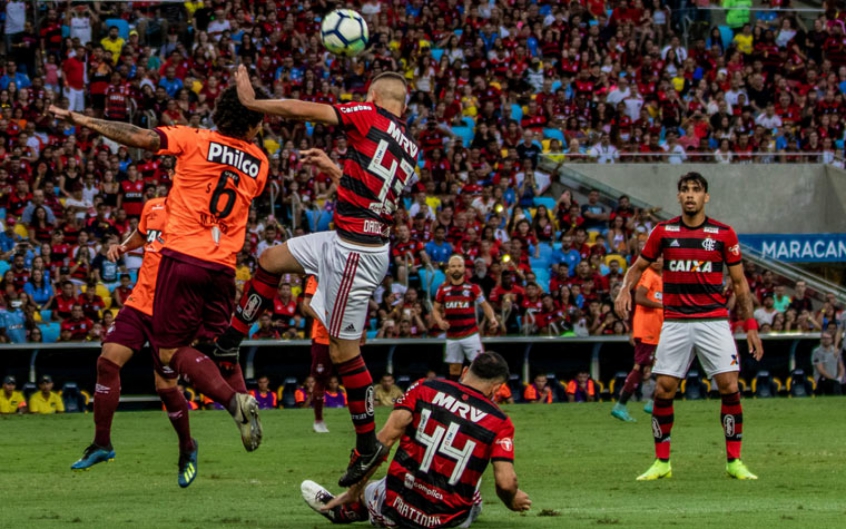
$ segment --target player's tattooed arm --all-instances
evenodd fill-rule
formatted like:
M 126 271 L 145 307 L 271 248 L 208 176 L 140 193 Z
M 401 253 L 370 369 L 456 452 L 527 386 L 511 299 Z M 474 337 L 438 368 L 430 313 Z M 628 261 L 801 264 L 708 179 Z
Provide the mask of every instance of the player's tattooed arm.
M 92 118 L 75 112 L 71 112 L 51 105 L 50 111 L 58 118 L 67 120 L 74 124 L 86 127 L 106 137 L 124 145 L 143 149 L 155 152 L 160 149 L 160 137 L 153 129 L 144 129 L 128 123 Z

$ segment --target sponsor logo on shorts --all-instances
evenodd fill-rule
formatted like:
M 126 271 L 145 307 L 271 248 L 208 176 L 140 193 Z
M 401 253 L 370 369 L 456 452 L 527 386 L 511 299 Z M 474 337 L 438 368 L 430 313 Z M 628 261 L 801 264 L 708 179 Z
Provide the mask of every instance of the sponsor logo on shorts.
M 254 178 L 258 176 L 261 164 L 259 159 L 245 152 L 230 146 L 221 144 L 214 142 L 210 142 L 209 151 L 207 157 L 207 161 L 232 166 L 248 176 Z
M 733 366 L 738 365 L 737 355 L 736 354 L 732 354 L 731 356 L 731 360 L 730 365 Z
M 504 452 L 513 452 L 513 442 L 511 438 L 504 438 L 496 440 L 496 444 L 500 446 Z
M 249 297 L 247 301 L 242 310 L 242 314 L 245 320 L 250 320 L 254 319 L 257 315 L 261 307 L 261 299 L 258 294 L 252 293 Z

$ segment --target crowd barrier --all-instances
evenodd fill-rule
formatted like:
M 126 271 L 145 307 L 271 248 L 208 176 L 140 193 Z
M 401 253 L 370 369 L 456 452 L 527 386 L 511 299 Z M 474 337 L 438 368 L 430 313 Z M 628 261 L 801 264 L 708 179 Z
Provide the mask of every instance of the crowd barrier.
M 596 381 L 609 382 L 618 372 L 630 370 L 634 352 L 626 336 L 556 337 L 527 337 L 493 337 L 483 339 L 486 349 L 501 353 L 509 363 L 511 370 L 527 382 L 537 373 L 555 373 L 560 380 L 572 379 L 579 370 L 588 370 Z M 95 363 L 101 349 L 97 343 L 9 344 L 0 347 L 0 374 L 16 376 L 20 385 L 25 381 L 35 382 L 41 374 L 51 374 L 58 388 L 66 382 L 76 382 L 81 389 L 93 390 L 96 379 Z M 446 370 L 442 360 L 444 339 L 432 338 L 414 339 L 373 339 L 364 346 L 363 355 L 375 379 L 385 372 L 413 378 L 423 376 L 430 368 L 443 375 Z M 764 334 L 765 357 L 759 362 L 748 356 L 745 335 L 736 335 L 740 359 L 742 376 L 750 381 L 760 370 L 768 371 L 774 376 L 785 378 L 796 368 L 812 373 L 811 352 L 819 343 L 819 333 Z M 263 374 L 268 375 L 275 386 L 292 377 L 300 380 L 308 375 L 310 364 L 310 342 L 305 340 L 279 341 L 252 341 L 244 341 L 241 351 L 241 362 L 247 379 Z M 135 356 L 124 368 L 122 375 L 122 394 L 127 395 L 149 395 L 154 392 L 151 353 L 146 351 Z

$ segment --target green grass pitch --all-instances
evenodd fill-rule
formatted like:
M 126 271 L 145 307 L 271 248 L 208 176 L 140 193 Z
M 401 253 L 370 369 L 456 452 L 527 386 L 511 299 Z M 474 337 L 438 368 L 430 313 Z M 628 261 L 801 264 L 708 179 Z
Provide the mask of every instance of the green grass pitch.
M 643 484 L 633 481 L 653 460 L 650 421 L 635 402 L 629 407 L 640 422 L 627 425 L 609 417 L 611 403 L 543 406 L 512 406 L 507 409 L 516 425 L 516 467 L 522 486 L 535 502 L 531 511 L 522 515 L 507 511 L 495 497 L 490 471 L 483 480 L 484 512 L 474 527 L 499 529 L 596 527 L 651 528 L 668 526 L 698 528 L 846 528 L 846 400 L 839 398 L 744 400 L 745 435 L 744 460 L 761 479 L 756 482 L 737 482 L 724 476 L 724 447 L 717 401 L 677 402 L 673 441 L 673 479 Z M 176 486 L 176 440 L 164 412 L 120 412 L 115 419 L 113 440 L 118 458 L 79 474 L 68 470 L 93 436 L 92 415 L 0 417 L 0 490 L 4 491 L 1 527 L 11 529 L 74 527 L 93 528 L 328 528 L 332 524 L 310 511 L 300 498 L 299 483 L 310 478 L 335 491 L 354 437 L 346 410 L 331 410 L 326 417 L 331 433 L 323 436 L 311 432 L 311 411 L 282 410 L 263 413 L 265 442 L 256 453 L 245 453 L 234 425 L 224 412 L 193 412 L 191 417 L 194 434 L 200 444 L 199 478 L 188 490 Z M 378 410 L 378 420 L 384 420 L 388 411 Z

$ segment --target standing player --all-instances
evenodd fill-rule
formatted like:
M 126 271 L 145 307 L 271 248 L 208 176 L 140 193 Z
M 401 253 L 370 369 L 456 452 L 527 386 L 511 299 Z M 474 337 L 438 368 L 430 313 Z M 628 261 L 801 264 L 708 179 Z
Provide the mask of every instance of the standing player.
M 491 330 L 495 330 L 498 326 L 493 309 L 486 300 L 479 285 L 465 282 L 465 263 L 463 257 L 454 254 L 448 259 L 447 274 L 447 281 L 439 287 L 435 297 L 432 314 L 436 325 L 448 335 L 445 346 L 444 360 L 449 366 L 449 379 L 457 382 L 460 377 L 464 360 L 471 362 L 484 350 L 476 320 L 476 306 L 481 305 Z
M 632 339 L 634 343 L 634 365 L 626 380 L 618 401 L 611 411 L 612 416 L 626 422 L 637 422 L 629 414 L 626 406 L 628 401 L 643 379 L 649 376 L 649 372 L 654 362 L 654 355 L 659 339 L 661 328 L 663 324 L 663 312 L 662 295 L 663 289 L 662 276 L 663 258 L 659 258 L 645 269 L 635 290 L 635 307 L 633 321 Z M 652 414 L 653 402 L 650 398 L 643 410 Z
M 400 442 L 385 478 L 368 484 L 364 480 L 336 498 L 321 486 L 311 481 L 304 481 L 301 487 L 303 497 L 310 507 L 335 523 L 368 522 L 377 527 L 405 527 L 412 528 L 469 527 L 481 512 L 480 480 L 489 462 L 493 463 L 497 495 L 509 510 L 526 511 L 532 506 L 529 496 L 518 488 L 514 466 L 513 422 L 490 400 L 509 376 L 508 364 L 498 353 L 487 352 L 479 355 L 465 372 L 461 383 L 435 380 L 418 382 L 399 400 L 379 435 L 381 442 L 388 447 Z
M 644 270 L 662 256 L 664 261 L 663 288 L 664 318 L 653 371 L 657 375 L 652 423 L 657 460 L 638 480 L 653 480 L 672 476 L 670 461 L 670 433 L 674 422 L 673 401 L 681 379 L 685 376 L 696 354 L 708 376 L 715 381 L 722 399 L 721 420 L 725 435 L 727 459 L 726 473 L 736 479 L 757 479 L 740 460 L 743 420 L 737 381 L 739 368 L 738 352 L 728 321 L 727 299 L 724 294 L 723 277 L 727 267 L 736 297 L 739 316 L 744 322 L 750 354 L 758 361 L 764 354 L 753 313 L 751 293 L 743 271 L 740 249 L 737 236 L 733 229 L 706 216 L 705 205 L 709 200 L 707 180 L 699 173 L 691 172 L 682 176 L 678 183 L 678 198 L 682 208 L 682 216 L 661 223 L 652 231 L 640 256 L 626 274 L 623 286 L 616 300 L 617 313 L 627 318 L 631 305 L 631 285 L 637 284 Z
M 235 87 L 229 87 L 218 97 L 212 118 L 218 130 L 213 131 L 186 127 L 164 127 L 148 130 L 124 123 L 105 121 L 51 107 L 54 114 L 120 143 L 177 158 L 177 167 L 167 205 L 168 214 L 167 233 L 156 283 L 153 311 L 153 337 L 162 363 L 190 380 L 199 391 L 227 408 L 241 431 L 242 442 L 249 452 L 259 447 L 262 433 L 257 401 L 247 393 L 236 351 L 224 351 L 208 347 L 210 357 L 190 346 L 196 340 L 209 343 L 226 328 L 233 309 L 235 291 L 234 272 L 237 254 L 243 245 L 249 208 L 253 199 L 261 193 L 266 182 L 269 166 L 266 156 L 252 141 L 262 126 L 263 115 L 249 110 L 239 102 Z M 256 97 L 263 98 L 268 95 L 260 88 Z
M 94 403 L 95 438 L 80 459 L 71 466 L 72 470 L 86 470 L 98 463 L 114 459 L 115 455 L 110 436 L 112 422 L 120 399 L 120 370 L 147 342 L 152 343 L 152 319 L 154 292 L 167 220 L 166 197 L 150 199 L 145 204 L 136 230 L 121 245 L 112 245 L 107 253 L 109 260 L 114 262 L 123 254 L 144 246 L 144 256 L 136 285 L 105 336 L 101 354 L 97 362 L 97 380 Z M 152 347 L 156 390 L 165 406 L 170 420 L 178 436 L 180 457 L 179 462 L 178 483 L 183 488 L 189 486 L 197 476 L 197 443 L 191 438 L 188 415 L 189 407 L 183 394 L 177 387 L 177 374 L 163 365 Z
M 331 359 L 348 393 L 349 407 L 357 437 L 347 470 L 338 482 L 344 488 L 361 480 L 367 471 L 387 456 L 387 452 L 375 437 L 372 378 L 360 353 L 360 341 L 371 296 L 387 274 L 389 263 L 389 234 L 400 195 L 415 170 L 418 147 L 410 139 L 401 118 L 406 109 L 407 86 L 403 76 L 390 71 L 372 79 L 365 102 L 331 105 L 293 100 L 256 100 L 247 70 L 241 65 L 235 75 L 241 101 L 248 109 L 288 118 L 321 123 L 343 129 L 350 141 L 342 172 L 322 151 L 313 150 L 302 153 L 304 162 L 312 164 L 328 174 L 337 187 L 338 198 L 334 216 L 335 231 L 316 233 L 291 239 L 285 243 L 269 248 L 260 255 L 258 271 L 246 288 L 232 321 L 232 326 L 216 343 L 227 354 L 233 354 L 262 310 L 271 303 L 282 273 L 317 275 L 319 283 L 310 306 L 329 332 Z
M 311 351 L 311 375 L 315 381 L 312 396 L 314 416 L 313 430 L 318 433 L 328 433 L 329 431 L 323 419 L 324 399 L 326 387 L 331 377 L 335 374 L 329 351 L 329 336 L 327 330 L 311 307 L 311 300 L 317 290 L 318 283 L 314 276 L 309 276 L 306 283 L 302 307 L 304 313 L 312 319 L 311 336 L 312 340 Z

